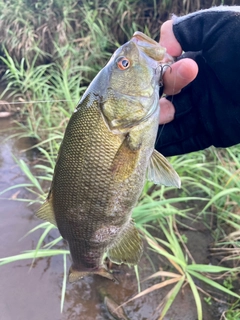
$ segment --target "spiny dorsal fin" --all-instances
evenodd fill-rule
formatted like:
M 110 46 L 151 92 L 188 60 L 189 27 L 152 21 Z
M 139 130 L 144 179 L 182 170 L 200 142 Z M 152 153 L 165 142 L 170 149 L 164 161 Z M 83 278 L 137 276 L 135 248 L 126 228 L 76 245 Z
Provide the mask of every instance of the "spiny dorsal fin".
M 107 254 L 109 258 L 111 261 L 119 264 L 123 263 L 131 265 L 136 265 L 139 261 L 141 257 L 143 249 L 142 241 L 141 239 L 138 231 L 134 225 L 133 221 L 130 221 L 122 232 L 116 240 L 112 247 L 109 248 Z
M 149 166 L 148 165 L 147 178 L 150 182 L 151 181 L 156 184 L 161 184 L 167 186 L 174 186 L 179 188 L 181 187 L 181 183 L 180 179 L 178 175 L 166 158 L 158 152 L 159 151 L 154 150 L 152 156 L 151 155 Z
M 45 220 L 57 226 L 52 205 L 52 197 L 49 197 L 43 204 L 36 213 L 36 216 L 41 219 Z

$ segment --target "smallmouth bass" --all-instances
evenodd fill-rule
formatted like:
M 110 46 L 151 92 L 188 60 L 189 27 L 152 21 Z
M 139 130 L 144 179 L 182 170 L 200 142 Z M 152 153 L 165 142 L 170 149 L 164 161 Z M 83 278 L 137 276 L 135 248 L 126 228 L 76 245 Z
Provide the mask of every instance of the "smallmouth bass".
M 37 213 L 37 216 L 50 222 L 57 226 L 62 236 L 68 242 L 72 259 L 72 264 L 69 274 L 69 281 L 73 282 L 91 273 L 98 274 L 113 280 L 115 279 L 102 260 L 105 252 L 111 261 L 119 264 L 124 263 L 131 265 L 137 264 L 142 254 L 142 241 L 131 217 L 132 210 L 136 205 L 142 191 L 146 178 L 154 183 L 180 187 L 180 180 L 177 174 L 165 158 L 154 149 L 159 120 L 159 85 L 164 68 L 173 61 L 159 44 L 141 32 L 136 32 L 131 40 L 116 50 L 108 63 L 95 77 L 82 97 L 69 121 L 60 149 L 54 172 L 52 184 L 47 199 Z

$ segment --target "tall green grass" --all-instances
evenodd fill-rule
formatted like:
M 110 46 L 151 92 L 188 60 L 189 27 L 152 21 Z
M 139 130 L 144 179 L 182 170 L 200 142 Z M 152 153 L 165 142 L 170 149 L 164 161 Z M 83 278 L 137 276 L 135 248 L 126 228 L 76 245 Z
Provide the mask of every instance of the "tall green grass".
M 89 1 L 85 0 L 81 1 L 67 0 L 60 1 L 56 0 L 51 1 L 49 0 L 44 1 L 14 0 L 7 2 L 0 0 L 0 42 L 15 59 L 20 62 L 24 58 L 32 62 L 37 54 L 37 63 L 52 62 L 58 58 L 58 51 L 55 45 L 57 42 L 60 47 L 69 46 L 80 51 L 84 50 L 85 54 L 84 61 L 88 60 L 88 65 L 99 61 L 103 55 L 108 56 L 108 52 L 111 46 L 115 47 L 117 43 L 122 43 L 126 41 L 132 33 L 136 25 L 140 26 L 144 20 L 147 20 L 149 25 L 155 25 L 155 33 L 159 23 L 156 19 L 151 22 L 151 14 L 154 8 L 157 9 L 161 2 L 144 1 L 138 0 L 133 1 L 115 0 Z
M 99 61 L 99 54 L 106 54 L 115 44 L 125 42 L 136 28 L 150 34 L 154 38 L 159 35 L 159 25 L 169 17 L 172 13 L 179 14 L 185 14 L 196 10 L 210 7 L 214 5 L 226 4 L 231 5 L 236 2 L 233 0 L 210 0 L 206 1 L 178 0 L 154 0 L 150 1 L 138 0 L 104 0 L 100 1 L 96 0 L 90 1 L 84 0 L 80 1 L 68 0 L 38 0 L 34 1 L 28 0 L 14 0 L 8 1 L 0 0 L 0 52 L 3 52 L 3 46 L 19 62 L 24 58 L 32 62 L 37 55 L 37 63 L 53 62 L 59 56 L 55 45 L 57 42 L 60 47 L 68 46 L 75 47 L 80 51 L 84 49 L 90 65 L 93 60 Z

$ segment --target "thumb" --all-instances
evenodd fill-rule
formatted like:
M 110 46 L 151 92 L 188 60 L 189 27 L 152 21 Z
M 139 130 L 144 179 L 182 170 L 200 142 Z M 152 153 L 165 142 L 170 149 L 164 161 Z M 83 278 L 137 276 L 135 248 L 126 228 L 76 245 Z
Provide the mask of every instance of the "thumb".
M 198 72 L 198 67 L 195 61 L 191 59 L 187 58 L 180 60 L 171 65 L 171 67 L 166 70 L 163 77 L 164 89 L 164 93 L 168 95 L 173 95 L 179 93 L 183 87 L 184 87 L 194 80 Z

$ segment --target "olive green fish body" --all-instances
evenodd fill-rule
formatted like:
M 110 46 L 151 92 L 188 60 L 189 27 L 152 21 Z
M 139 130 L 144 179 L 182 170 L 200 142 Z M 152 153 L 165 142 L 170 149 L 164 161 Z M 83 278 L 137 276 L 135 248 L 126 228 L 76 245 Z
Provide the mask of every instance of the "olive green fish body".
M 78 265 L 88 268 L 93 268 L 99 265 L 106 246 L 106 240 L 94 236 L 95 232 L 104 226 L 105 222 L 104 220 L 106 207 L 109 202 L 110 194 L 108 190 L 112 188 L 113 183 L 109 169 L 113 158 L 118 146 L 121 142 L 117 136 L 109 137 L 109 133 L 103 121 L 100 111 L 97 107 L 97 102 L 89 106 L 84 102 L 78 112 L 73 115 L 69 123 L 61 148 L 56 166 L 52 188 L 52 194 L 54 211 L 56 220 L 60 233 L 69 242 L 73 263 L 73 268 L 79 269 Z
M 165 52 L 158 44 L 141 33 L 137 33 L 130 41 L 118 49 L 108 63 L 94 79 L 83 96 L 68 124 L 60 149 L 55 169 L 51 188 L 47 200 L 38 212 L 38 216 L 56 224 L 63 238 L 68 241 L 73 262 L 69 277 L 72 282 L 87 274 L 92 273 L 100 274 L 111 279 L 114 279 L 106 270 L 103 260 L 105 252 L 113 262 L 120 263 L 135 264 L 139 261 L 142 251 L 142 242 L 131 218 L 131 212 L 136 205 L 144 185 L 146 177 L 151 181 L 168 185 L 179 185 L 178 176 L 163 156 L 156 152 L 154 148 L 158 127 L 159 113 L 159 82 L 162 71 L 160 67 Z
M 79 109 L 72 117 L 66 131 L 55 170 L 51 193 L 56 222 L 61 234 L 69 243 L 73 261 L 73 268 L 77 269 L 86 268 L 95 268 L 101 265 L 103 254 L 116 240 L 130 222 L 131 211 L 135 206 L 142 190 L 145 179 L 145 175 L 149 159 L 154 147 L 154 139 L 150 139 L 150 131 L 154 129 L 156 136 L 156 127 L 152 123 L 155 118 L 149 119 L 143 127 L 141 137 L 145 134 L 150 141 L 143 148 L 124 153 L 125 145 L 128 139 L 122 135 L 113 134 L 106 126 L 98 106 L 97 101 L 90 106 L 84 101 Z M 130 166 L 121 163 L 119 152 L 123 152 L 123 161 Z M 150 126 L 148 132 L 144 131 L 144 126 Z M 133 162 L 136 168 L 130 168 Z

